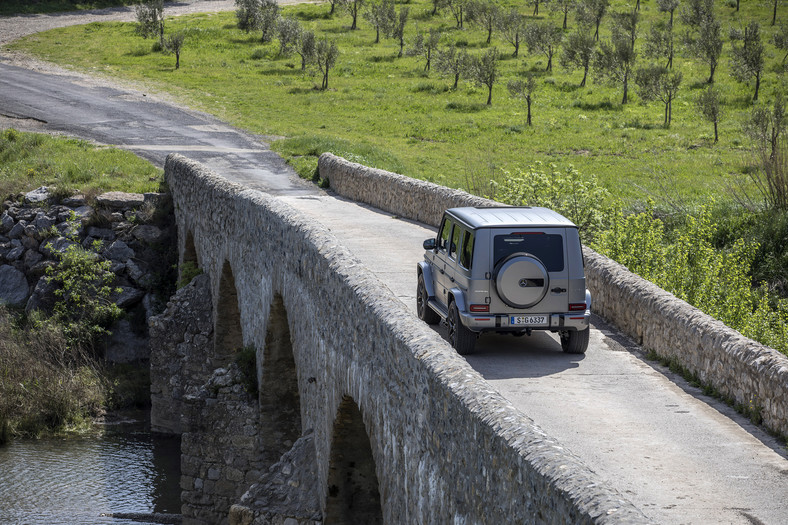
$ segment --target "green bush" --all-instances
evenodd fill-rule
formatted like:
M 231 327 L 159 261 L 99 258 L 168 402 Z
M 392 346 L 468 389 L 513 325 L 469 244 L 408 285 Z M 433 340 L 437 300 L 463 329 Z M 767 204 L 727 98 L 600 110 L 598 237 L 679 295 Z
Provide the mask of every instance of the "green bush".
M 93 347 L 99 336 L 109 335 L 108 328 L 121 316 L 121 309 L 109 299 L 112 294 L 121 291 L 112 287 L 115 277 L 111 270 L 111 261 L 99 259 L 98 254 L 76 244 L 69 246 L 60 256 L 57 266 L 47 268 L 47 280 L 58 287 L 54 292 L 56 299 L 52 313 L 52 319 L 61 325 L 70 346 L 82 348 Z M 94 251 L 100 246 L 94 243 Z
M 598 182 L 595 176 L 583 176 L 571 166 L 561 171 L 554 163 L 546 166 L 539 161 L 524 169 L 518 168 L 513 172 L 504 171 L 502 179 L 493 182 L 494 188 L 494 197 L 505 203 L 518 206 L 543 206 L 557 211 L 571 220 L 577 225 L 586 240 L 592 238 L 604 225 L 609 194 Z
M 663 222 L 653 216 L 653 210 L 627 215 L 618 209 L 613 215 L 610 226 L 599 234 L 591 246 L 598 251 L 627 266 L 629 270 L 654 283 L 747 336 L 788 354 L 788 334 L 785 327 L 788 322 L 788 307 L 784 301 L 770 296 L 765 287 L 754 288 L 750 277 L 753 259 L 758 250 L 758 244 L 738 239 L 722 250 L 713 245 L 717 227 L 708 209 L 703 207 L 696 216 L 688 216 L 684 226 L 667 233 Z
M 191 261 L 187 261 L 179 266 L 179 272 L 180 276 L 177 283 L 177 290 L 187 285 L 197 276 L 203 273 L 202 269 L 199 268 L 195 262 Z

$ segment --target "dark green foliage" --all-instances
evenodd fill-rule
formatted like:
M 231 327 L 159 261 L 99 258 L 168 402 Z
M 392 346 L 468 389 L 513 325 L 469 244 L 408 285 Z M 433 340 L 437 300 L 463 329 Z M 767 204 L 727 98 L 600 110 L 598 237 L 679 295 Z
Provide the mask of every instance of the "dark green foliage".
M 730 35 L 732 43 L 731 60 L 731 74 L 738 82 L 746 82 L 755 79 L 755 89 L 752 101 L 757 101 L 764 67 L 764 48 L 761 37 L 760 23 L 750 22 L 743 31 L 732 29 Z
M 570 70 L 577 68 L 583 69 L 583 78 L 579 85 L 581 87 L 585 86 L 590 66 L 594 56 L 594 51 L 596 44 L 596 40 L 585 31 L 580 29 L 570 34 L 565 38 L 561 54 L 559 56 L 560 62 L 565 69 Z
M 171 54 L 175 54 L 176 58 L 175 70 L 179 69 L 180 63 L 180 57 L 182 48 L 185 38 L 184 32 L 178 32 L 167 37 L 164 42 L 164 48 L 167 52 Z
M 636 84 L 639 86 L 641 98 L 648 101 L 653 100 L 660 100 L 665 104 L 664 123 L 666 127 L 670 126 L 672 118 L 672 104 L 678 93 L 682 80 L 682 73 L 667 68 L 667 67 L 651 65 L 637 70 L 635 77 Z
M 243 385 L 246 391 L 250 394 L 256 397 L 259 390 L 257 378 L 257 372 L 256 349 L 250 346 L 239 350 L 236 356 L 236 363 L 240 371 Z
M 531 109 L 533 96 L 537 86 L 535 77 L 533 73 L 526 74 L 526 80 L 512 80 L 508 82 L 507 87 L 512 96 L 526 101 L 527 105 L 527 125 L 532 126 L 532 118 Z
M 164 29 L 163 0 L 148 0 L 135 7 L 138 26 L 137 24 L 136 32 L 145 38 L 158 36 L 160 45 L 164 46 Z
M 524 39 L 530 54 L 542 53 L 547 59 L 547 63 L 545 71 L 552 71 L 552 65 L 553 55 L 559 46 L 563 38 L 563 33 L 561 29 L 553 25 L 549 22 L 537 22 L 527 24 L 524 29 Z
M 697 108 L 705 120 L 713 124 L 714 128 L 714 142 L 717 143 L 719 138 L 718 127 L 722 114 L 722 102 L 719 93 L 713 86 L 710 86 L 700 94 L 696 102 Z
M 196 262 L 187 261 L 179 266 L 179 276 L 177 284 L 177 290 L 187 285 L 197 276 L 202 274 L 203 270 L 197 266 Z

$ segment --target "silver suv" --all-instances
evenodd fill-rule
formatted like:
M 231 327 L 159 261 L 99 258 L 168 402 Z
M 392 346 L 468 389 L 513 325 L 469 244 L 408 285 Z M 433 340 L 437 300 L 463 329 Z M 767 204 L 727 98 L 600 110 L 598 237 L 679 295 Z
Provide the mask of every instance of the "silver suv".
M 591 297 L 585 285 L 584 262 L 577 227 L 565 217 L 549 209 L 534 207 L 507 207 L 485 208 L 464 207 L 449 209 L 444 214 L 437 236 L 424 241 L 425 257 L 418 265 L 417 309 L 419 318 L 431 325 L 445 319 L 450 344 L 462 355 L 472 352 L 478 335 L 484 332 L 511 333 L 515 335 L 529 334 L 534 330 L 547 330 L 559 333 L 563 351 L 571 353 L 584 353 L 588 346 Z

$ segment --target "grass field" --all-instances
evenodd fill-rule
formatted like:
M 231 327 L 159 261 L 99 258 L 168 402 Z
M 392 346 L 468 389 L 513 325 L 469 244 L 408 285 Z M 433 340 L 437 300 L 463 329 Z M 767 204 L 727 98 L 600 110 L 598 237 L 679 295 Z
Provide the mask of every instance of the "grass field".
M 0 132 L 0 194 L 4 197 L 11 194 L 29 191 L 43 185 L 57 187 L 59 192 L 66 193 L 71 190 L 78 190 L 93 195 L 108 191 L 146 192 L 158 191 L 162 178 L 161 170 L 131 153 L 114 148 L 100 147 L 78 139 L 51 136 L 40 134 L 19 132 L 11 128 Z
M 595 174 L 612 195 L 629 202 L 653 195 L 659 200 L 664 194 L 693 203 L 713 197 L 726 200 L 731 180 L 741 176 L 748 154 L 748 143 L 740 127 L 751 111 L 753 86 L 735 82 L 730 75 L 728 30 L 756 19 L 762 23 L 767 57 L 759 100 L 769 102 L 782 85 L 782 53 L 771 44 L 771 12 L 766 4 L 742 1 L 740 13 L 722 3 L 715 3 L 726 41 L 715 79 L 725 101 L 719 144 L 713 144 L 713 127 L 701 118 L 694 103 L 705 84 L 709 68 L 679 51 L 674 67 L 684 74 L 670 128 L 663 127 L 663 104 L 642 102 L 632 81 L 629 104 L 621 105 L 622 87 L 594 83 L 594 70 L 586 87 L 578 88 L 583 72 L 563 70 L 555 56 L 553 72 L 543 72 L 547 60 L 522 48 L 519 59 L 510 56 L 514 49 L 494 32 L 492 43 L 501 53 L 499 82 L 494 87 L 492 105 L 486 107 L 487 90 L 462 81 L 457 90 L 450 89 L 452 82 L 434 72 L 423 73 L 424 60 L 414 57 L 397 58 L 398 44 L 389 38 L 374 45 L 375 32 L 368 22 L 359 19 L 359 30 L 350 31 L 350 17 L 340 10 L 330 19 L 328 4 L 289 6 L 282 10 L 321 37 L 336 41 L 341 52 L 325 92 L 316 89 L 321 79 L 301 72 L 299 56 L 280 57 L 278 41 L 261 45 L 259 32 L 246 33 L 237 29 L 234 13 L 206 14 L 166 20 L 166 32 L 184 31 L 186 35 L 180 69 L 174 70 L 175 58 L 153 50 L 153 42 L 137 36 L 131 23 L 92 24 L 55 30 L 29 37 L 11 46 L 77 68 L 138 81 L 177 94 L 183 100 L 253 132 L 283 138 L 273 146 L 291 159 L 301 172 L 315 169 L 314 155 L 328 150 L 360 162 L 455 187 L 466 187 L 472 179 L 483 193 L 487 181 L 500 173 L 499 169 L 511 169 L 537 161 L 575 167 L 583 174 Z M 448 11 L 431 17 L 431 4 L 414 0 L 409 3 L 411 17 L 405 32 L 410 43 L 417 33 L 434 27 L 442 32 L 441 44 L 464 47 L 472 54 L 482 54 L 487 48 L 485 32 L 468 24 L 460 31 Z M 527 126 L 524 103 L 509 96 L 505 82 L 521 77 L 530 70 L 539 73 L 533 112 L 534 126 Z M 657 10 L 655 1 L 643 0 L 637 49 L 641 49 L 651 23 L 668 15 Z M 632 9 L 628 3 L 613 0 L 610 11 Z M 561 17 L 543 10 L 547 19 L 560 26 Z M 602 22 L 602 38 L 609 36 L 609 16 Z M 578 25 L 570 14 L 569 32 Z M 679 23 L 675 29 L 680 33 L 687 29 Z M 650 62 L 641 56 L 639 65 Z M 521 5 L 524 15 L 532 11 Z

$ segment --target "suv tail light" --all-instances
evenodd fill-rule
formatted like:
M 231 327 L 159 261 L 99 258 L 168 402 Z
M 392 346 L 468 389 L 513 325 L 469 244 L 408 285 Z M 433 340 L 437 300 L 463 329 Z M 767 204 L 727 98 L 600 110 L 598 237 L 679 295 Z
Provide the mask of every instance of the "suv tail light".
M 470 308 L 470 312 L 489 312 L 490 310 L 490 305 L 488 304 L 471 304 L 469 308 Z
M 570 303 L 568 307 L 569 311 L 585 311 L 586 309 L 586 304 L 584 303 Z

